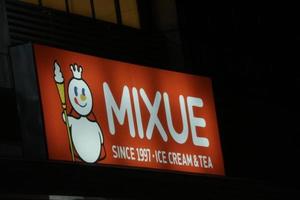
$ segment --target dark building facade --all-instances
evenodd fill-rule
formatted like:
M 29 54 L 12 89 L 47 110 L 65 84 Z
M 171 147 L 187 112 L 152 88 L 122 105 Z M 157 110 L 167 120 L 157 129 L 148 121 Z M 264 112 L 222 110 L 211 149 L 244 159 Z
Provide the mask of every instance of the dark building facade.
M 293 67 L 297 65 L 297 48 L 291 44 L 298 45 L 299 31 L 295 26 L 300 17 L 290 10 L 282 10 L 283 16 L 276 11 L 259 6 L 221 6 L 199 5 L 193 2 L 169 0 L 137 1 L 139 22 L 138 28 L 127 26 L 121 12 L 119 1 L 114 1 L 116 8 L 116 22 L 108 22 L 97 18 L 96 7 L 89 17 L 71 13 L 70 7 L 63 11 L 46 7 L 40 2 L 35 4 L 14 0 L 0 0 L 0 104 L 5 105 L 0 118 L 2 129 L 0 136 L 1 194 L 0 198 L 31 199 L 49 199 L 48 195 L 57 195 L 114 198 L 132 198 L 158 197 L 162 195 L 191 196 L 197 191 L 199 198 L 210 199 L 230 198 L 235 199 L 269 199 L 298 195 L 298 187 L 293 181 L 299 178 L 297 159 L 300 149 L 297 123 L 299 78 L 299 70 Z M 158 68 L 211 77 L 212 79 L 226 173 L 225 177 L 153 171 L 128 168 L 81 165 L 34 159 L 25 149 L 26 137 L 23 133 L 22 118 L 19 114 L 20 106 L 16 100 L 15 78 L 12 69 L 12 58 L 9 52 L 11 47 L 27 43 L 36 43 L 101 57 Z

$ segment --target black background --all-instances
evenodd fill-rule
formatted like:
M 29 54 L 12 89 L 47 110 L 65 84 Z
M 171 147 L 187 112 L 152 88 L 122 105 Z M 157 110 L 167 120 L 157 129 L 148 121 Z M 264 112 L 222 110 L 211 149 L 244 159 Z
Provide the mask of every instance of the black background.
M 299 23 L 300 15 L 295 5 L 270 4 L 266 5 L 251 3 L 244 5 L 208 5 L 177 1 L 179 10 L 181 27 L 185 49 L 186 62 L 189 70 L 195 71 L 199 74 L 206 74 L 213 79 L 219 123 L 227 175 L 232 176 L 253 178 L 274 181 L 294 185 L 300 174 L 299 169 L 300 138 L 299 133 L 299 95 L 300 91 L 299 48 Z

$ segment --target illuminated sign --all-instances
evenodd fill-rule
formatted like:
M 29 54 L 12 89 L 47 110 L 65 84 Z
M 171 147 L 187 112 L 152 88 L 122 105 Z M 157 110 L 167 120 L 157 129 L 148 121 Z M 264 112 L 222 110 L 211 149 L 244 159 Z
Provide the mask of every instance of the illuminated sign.
M 36 68 L 43 114 L 45 132 L 49 159 L 57 160 L 104 164 L 119 166 L 126 166 L 209 174 L 224 175 L 224 168 L 211 83 L 210 79 L 203 77 L 157 69 L 96 57 L 39 45 L 34 45 Z

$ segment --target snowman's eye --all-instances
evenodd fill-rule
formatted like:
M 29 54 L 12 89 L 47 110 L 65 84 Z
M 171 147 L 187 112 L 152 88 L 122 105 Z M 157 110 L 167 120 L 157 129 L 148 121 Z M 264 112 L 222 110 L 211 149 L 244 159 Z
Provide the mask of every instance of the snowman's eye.
M 82 93 L 85 97 L 85 90 L 86 89 L 82 88 Z
M 75 85 L 74 90 L 74 92 L 77 97 L 78 95 L 78 89 Z

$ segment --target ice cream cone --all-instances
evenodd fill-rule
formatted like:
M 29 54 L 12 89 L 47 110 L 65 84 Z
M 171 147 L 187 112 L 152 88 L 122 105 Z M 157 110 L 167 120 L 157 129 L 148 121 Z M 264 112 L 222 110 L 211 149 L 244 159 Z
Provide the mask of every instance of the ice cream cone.
M 56 83 L 56 84 L 59 94 L 61 101 L 61 102 L 64 106 L 66 103 L 65 98 L 64 83 L 63 82 L 61 83 Z

